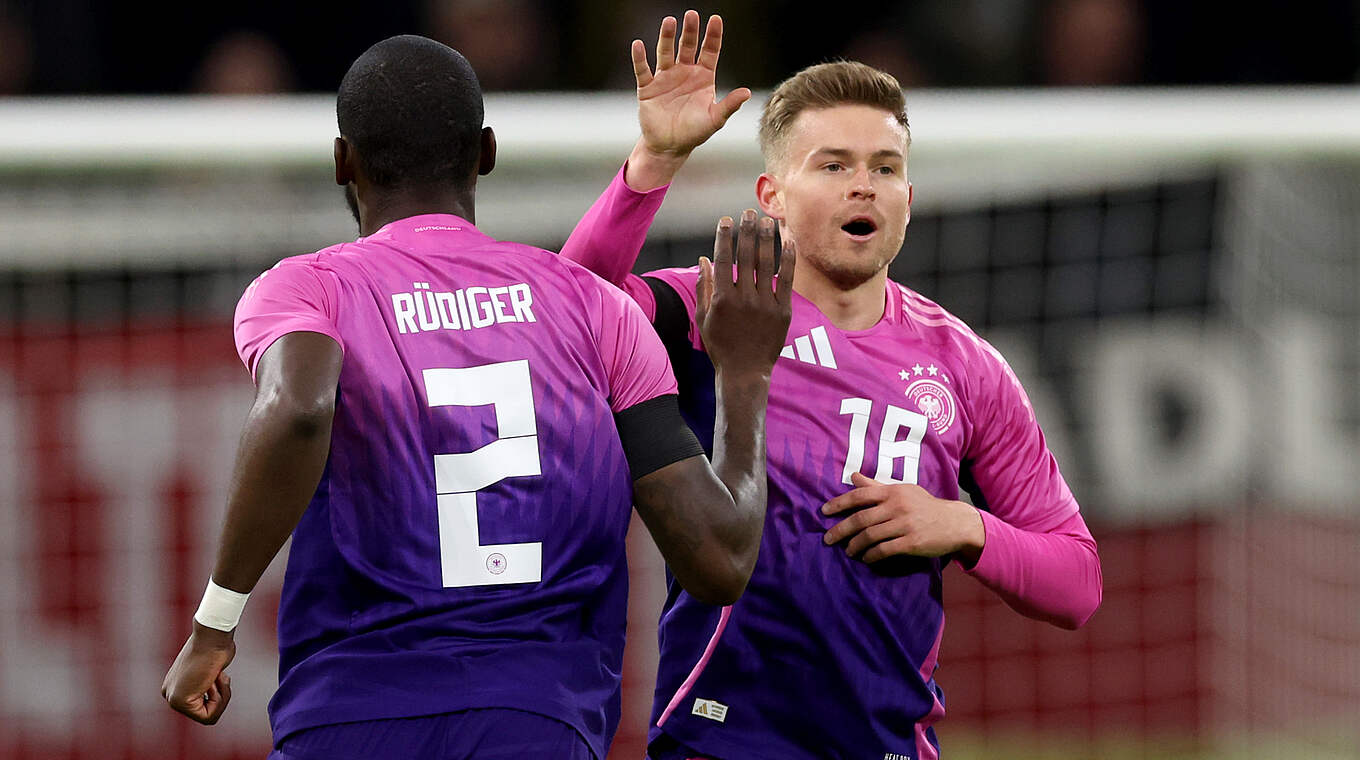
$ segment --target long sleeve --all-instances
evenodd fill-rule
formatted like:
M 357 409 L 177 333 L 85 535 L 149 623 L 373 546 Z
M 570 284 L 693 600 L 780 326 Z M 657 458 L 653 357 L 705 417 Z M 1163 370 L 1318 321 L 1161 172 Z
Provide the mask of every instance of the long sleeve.
M 1079 513 L 1074 513 L 1060 524 L 1045 532 L 1033 532 L 1014 527 L 988 512 L 981 511 L 987 538 L 980 559 L 968 572 L 1001 597 L 1007 604 L 1020 613 L 1064 628 L 1075 629 L 1085 623 L 1100 604 L 1102 593 L 1102 577 L 1096 545 Z
M 973 343 L 978 350 L 966 388 L 975 420 L 964 457 L 963 483 L 980 508 L 986 537 L 980 558 L 969 572 L 1021 614 L 1069 629 L 1080 627 L 1094 612 L 1102 598 L 1102 581 L 1097 548 L 1042 433 L 1027 395 L 1003 357 L 983 341 Z
M 640 277 L 632 273 L 648 231 L 664 199 L 668 185 L 642 193 L 631 190 L 625 180 L 626 163 L 577 225 L 561 250 L 561 255 L 583 266 L 628 293 L 641 307 L 649 319 L 655 318 L 655 300 L 651 290 Z

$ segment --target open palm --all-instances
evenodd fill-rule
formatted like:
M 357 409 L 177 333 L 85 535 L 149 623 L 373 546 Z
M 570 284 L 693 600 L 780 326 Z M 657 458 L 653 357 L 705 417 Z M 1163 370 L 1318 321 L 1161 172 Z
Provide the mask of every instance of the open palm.
M 661 25 L 656 51 L 657 66 L 654 73 L 648 64 L 645 46 L 641 40 L 634 40 L 631 51 L 636 81 L 642 139 L 649 149 L 658 153 L 682 155 L 690 152 L 709 138 L 752 96 L 749 88 L 737 88 L 716 103 L 716 69 L 722 43 L 722 19 L 716 15 L 709 18 L 701 49 L 699 39 L 699 14 L 692 10 L 685 13 L 677 44 L 677 20 L 673 17 L 666 17 Z

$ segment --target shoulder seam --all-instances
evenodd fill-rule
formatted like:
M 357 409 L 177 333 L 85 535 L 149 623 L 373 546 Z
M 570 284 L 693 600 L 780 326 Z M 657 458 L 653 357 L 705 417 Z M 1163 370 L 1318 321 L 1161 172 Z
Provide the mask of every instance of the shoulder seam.
M 903 297 L 902 312 L 910 319 L 925 326 L 950 328 L 968 340 L 996 363 L 1019 392 L 1030 418 L 1034 419 L 1034 411 L 1032 405 L 1019 380 L 1008 363 L 998 350 L 960 319 L 940 306 L 898 284 Z M 908 303 L 913 304 L 921 313 L 915 313 Z

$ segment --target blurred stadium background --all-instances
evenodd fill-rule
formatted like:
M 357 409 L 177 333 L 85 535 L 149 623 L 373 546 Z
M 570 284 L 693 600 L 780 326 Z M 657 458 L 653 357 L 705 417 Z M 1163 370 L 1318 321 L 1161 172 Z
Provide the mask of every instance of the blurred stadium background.
M 948 621 L 939 674 L 949 709 L 940 731 L 947 758 L 1360 758 L 1360 159 L 1359 16 L 1355 2 L 1267 2 L 1251 13 L 1230 4 L 1121 0 L 914 2 L 869 4 L 843 27 L 791 3 L 715 3 L 729 21 L 722 79 L 766 88 L 805 63 L 848 54 L 897 72 L 909 87 L 916 211 L 892 275 L 954 311 L 1001 347 L 1023 379 L 1102 549 L 1106 602 L 1084 630 L 1071 634 L 1024 620 L 958 572 L 945 581 Z M 241 289 L 264 267 L 356 234 L 329 172 L 334 98 L 324 94 L 364 46 L 392 32 L 423 31 L 462 48 L 485 78 L 502 163 L 479 189 L 479 225 L 492 235 L 556 247 L 616 170 L 636 135 L 625 50 L 634 35 L 651 40 L 658 18 L 684 8 L 606 0 L 293 4 L 236 3 L 231 11 L 50 0 L 0 4 L 0 181 L 0 760 L 115 758 L 263 758 L 269 744 L 264 705 L 276 683 L 273 620 L 281 563 L 262 582 L 239 630 L 233 707 L 215 729 L 174 716 L 159 699 L 159 681 L 184 636 L 210 564 L 235 443 L 252 391 L 231 345 L 230 314 Z M 752 204 L 756 102 L 695 156 L 670 194 L 639 268 L 687 264 L 709 249 L 713 219 Z M 610 758 L 640 758 L 662 575 L 656 551 L 636 532 L 630 539 L 634 584 L 623 725 Z

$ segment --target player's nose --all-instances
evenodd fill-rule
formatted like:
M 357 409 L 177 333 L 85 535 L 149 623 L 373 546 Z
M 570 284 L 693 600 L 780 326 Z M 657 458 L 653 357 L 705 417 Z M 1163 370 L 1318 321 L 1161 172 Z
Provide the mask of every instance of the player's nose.
M 871 175 L 867 168 L 861 167 L 852 174 L 846 189 L 846 198 L 853 200 L 872 200 L 875 196 Z

